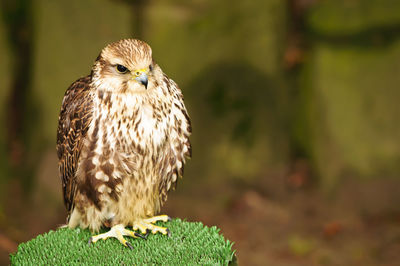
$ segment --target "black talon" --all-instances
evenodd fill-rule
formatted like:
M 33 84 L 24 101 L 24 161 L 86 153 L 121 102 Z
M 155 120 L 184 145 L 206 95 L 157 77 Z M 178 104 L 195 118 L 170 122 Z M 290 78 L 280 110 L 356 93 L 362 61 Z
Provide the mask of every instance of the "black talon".
M 166 232 L 167 230 L 167 236 L 170 237 L 171 237 L 171 233 L 169 229 L 167 227 Z
M 88 245 L 91 245 L 93 240 L 92 236 L 91 238 L 90 236 L 88 243 Z
M 136 232 L 134 232 L 134 235 L 137 237 L 139 237 L 143 239 L 147 240 L 147 234 L 148 236 L 147 232 L 146 235 L 143 235 Z
M 130 243 L 131 242 L 126 242 L 126 244 L 131 250 L 135 249 L 133 247 Z
M 167 221 L 172 221 L 172 218 L 168 216 L 167 217 Z
M 150 229 L 146 229 L 146 234 L 144 235 L 146 238 L 147 240 L 147 238 L 151 232 L 151 230 Z

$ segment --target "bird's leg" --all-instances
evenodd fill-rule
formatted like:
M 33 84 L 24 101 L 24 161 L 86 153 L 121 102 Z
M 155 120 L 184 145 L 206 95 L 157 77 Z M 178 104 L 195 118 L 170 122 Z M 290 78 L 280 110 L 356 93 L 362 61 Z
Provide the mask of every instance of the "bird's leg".
M 134 222 L 132 226 L 133 230 L 140 230 L 142 234 L 146 234 L 148 232 L 155 234 L 158 232 L 162 233 L 164 235 L 170 235 L 170 231 L 165 227 L 161 227 L 154 224 L 158 221 L 161 221 L 166 222 L 171 220 L 171 218 L 166 215 L 158 215 L 160 216 L 156 216 L 149 218 L 142 219 L 135 222 Z
M 117 238 L 120 242 L 122 244 L 127 247 L 128 247 L 133 250 L 133 247 L 128 241 L 123 238 L 123 236 L 130 236 L 136 238 L 140 237 L 146 239 L 146 237 L 142 235 L 132 231 L 125 229 L 124 225 L 120 224 L 113 226 L 108 232 L 100 234 L 93 236 L 89 239 L 89 244 L 94 243 L 101 239 L 105 240 L 108 238 L 113 237 Z

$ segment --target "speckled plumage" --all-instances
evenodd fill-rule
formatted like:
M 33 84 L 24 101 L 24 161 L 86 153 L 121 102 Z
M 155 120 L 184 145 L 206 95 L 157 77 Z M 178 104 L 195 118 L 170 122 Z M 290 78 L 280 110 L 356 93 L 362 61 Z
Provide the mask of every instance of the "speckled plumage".
M 138 219 L 154 216 L 165 201 L 170 188 L 176 186 L 177 178 L 182 176 L 186 156 L 191 157 L 191 146 L 189 140 L 191 130 L 190 121 L 183 100 L 182 94 L 175 82 L 166 76 L 152 58 L 151 48 L 143 41 L 128 39 L 111 44 L 104 48 L 95 62 L 90 75 L 79 79 L 72 84 L 65 93 L 60 114 L 57 135 L 57 149 L 59 161 L 59 170 L 62 182 L 65 203 L 69 216 L 68 223 L 70 227 L 80 226 L 97 232 L 101 226 L 112 226 L 118 224 L 131 225 Z M 148 84 L 141 83 L 133 78 L 143 72 L 148 76 Z M 128 69 L 128 73 L 122 73 L 117 70 L 116 65 L 122 65 Z

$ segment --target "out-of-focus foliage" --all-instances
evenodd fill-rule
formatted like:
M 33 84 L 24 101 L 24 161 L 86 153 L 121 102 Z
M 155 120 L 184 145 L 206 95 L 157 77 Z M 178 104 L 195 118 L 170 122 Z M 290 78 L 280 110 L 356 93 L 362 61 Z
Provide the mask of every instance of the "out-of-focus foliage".
M 347 36 L 358 35 L 361 33 L 367 33 L 373 31 L 383 31 L 394 30 L 400 26 L 400 2 L 396 0 L 322 0 L 315 4 L 307 18 L 310 29 L 316 33 L 327 36 L 331 35 L 340 36 Z
M 310 9 L 306 18 L 308 30 L 311 34 L 313 46 L 309 53 L 309 57 L 300 76 L 304 100 L 308 104 L 305 108 L 309 133 L 307 137 L 311 142 L 309 149 L 323 186 L 332 187 L 342 177 L 352 176 L 371 177 L 398 177 L 400 154 L 400 127 L 397 122 L 400 112 L 396 99 L 400 96 L 398 88 L 400 73 L 400 2 L 391 0 L 379 1 L 354 0 L 350 1 L 332 1 L 326 0 L 316 4 Z
M 318 43 L 315 48 L 311 62 L 305 74 L 312 92 L 310 96 L 309 115 L 313 145 L 313 155 L 322 177 L 322 181 L 328 185 L 340 176 L 347 174 L 369 177 L 385 176 L 389 177 L 398 176 L 400 152 L 399 146 L 400 132 L 400 125 L 396 121 L 400 114 L 400 109 L 396 99 L 400 96 L 398 88 L 400 81 L 400 42 L 397 41 L 391 45 L 365 48 L 341 46 L 335 47 L 330 46 L 325 43 Z
M 203 172 L 205 176 L 228 175 L 232 177 L 251 180 L 268 167 L 273 169 L 286 160 L 288 150 L 287 143 L 288 134 L 286 133 L 287 109 L 287 92 L 282 84 L 275 78 L 270 78 L 262 72 L 250 64 L 242 62 L 222 62 L 211 66 L 199 74 L 189 86 L 190 90 L 186 95 L 192 109 L 191 113 L 194 123 L 194 131 L 193 138 L 195 150 L 199 155 L 208 154 L 199 160 L 203 163 L 211 166 L 208 173 Z

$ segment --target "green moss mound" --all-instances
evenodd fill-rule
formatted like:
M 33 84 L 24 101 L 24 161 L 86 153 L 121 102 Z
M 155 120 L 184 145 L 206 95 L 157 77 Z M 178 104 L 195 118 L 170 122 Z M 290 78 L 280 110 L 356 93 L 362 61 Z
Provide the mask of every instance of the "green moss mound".
M 105 241 L 101 240 L 89 246 L 88 241 L 91 235 L 89 230 L 63 228 L 40 235 L 25 243 L 20 244 L 16 253 L 10 255 L 11 265 L 113 265 L 141 265 L 145 264 L 170 265 L 191 265 L 195 264 L 206 265 L 228 265 L 234 258 L 233 243 L 223 237 L 215 226 L 210 228 L 199 222 L 187 222 L 179 219 L 175 219 L 167 223 L 158 223 L 158 225 L 167 226 L 171 232 L 171 236 L 157 235 L 149 235 L 147 240 L 125 237 L 135 248 L 132 250 L 121 245 L 117 239 L 112 238 Z

